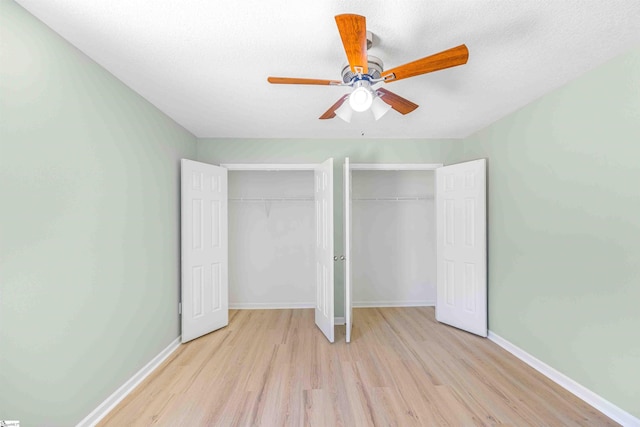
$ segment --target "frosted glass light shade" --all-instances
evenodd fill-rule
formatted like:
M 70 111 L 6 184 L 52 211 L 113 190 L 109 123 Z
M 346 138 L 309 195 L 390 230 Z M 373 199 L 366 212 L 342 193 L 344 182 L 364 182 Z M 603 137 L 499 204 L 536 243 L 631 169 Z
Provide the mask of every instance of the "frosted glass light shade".
M 382 100 L 377 96 L 372 100 L 371 110 L 375 119 L 378 120 L 388 112 L 392 107 L 388 104 Z
M 349 97 L 349 104 L 353 110 L 359 112 L 366 111 L 370 108 L 373 101 L 373 97 L 370 90 L 364 87 L 358 87 L 353 91 Z
M 343 102 L 341 106 L 337 109 L 334 111 L 336 115 L 337 116 L 343 120 L 348 123 L 350 123 L 353 113 L 353 111 L 347 102 Z
M 355 89 L 352 93 L 349 98 L 349 103 L 351 107 L 354 111 L 361 112 L 365 111 L 371 107 L 373 101 L 373 97 L 369 89 L 361 86 Z
M 371 107 L 374 95 L 372 90 L 370 81 L 366 79 L 356 81 L 353 85 L 353 90 L 349 97 L 349 103 L 352 109 L 357 112 L 362 112 L 367 110 Z

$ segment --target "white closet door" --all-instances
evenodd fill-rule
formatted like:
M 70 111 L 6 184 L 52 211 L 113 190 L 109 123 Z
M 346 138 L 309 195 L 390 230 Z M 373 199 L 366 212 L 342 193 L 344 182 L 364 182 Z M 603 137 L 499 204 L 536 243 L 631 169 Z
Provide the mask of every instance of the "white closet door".
M 325 335 L 330 342 L 334 342 L 334 258 L 333 231 L 333 159 L 331 158 L 315 167 L 314 175 L 316 240 L 316 292 L 315 323 Z
M 351 263 L 351 171 L 349 158 L 347 157 L 344 164 L 344 246 L 345 256 L 344 275 L 345 297 L 345 314 L 346 336 L 346 342 L 350 342 L 351 338 L 352 322 L 352 286 Z
M 181 237 L 182 281 L 181 285 L 182 303 L 182 343 L 186 342 L 228 325 L 228 290 L 227 193 L 227 169 L 220 167 L 184 159 L 180 162 L 182 167 L 181 196 Z
M 436 169 L 437 266 L 437 291 L 436 320 L 484 337 L 487 337 L 487 266 L 486 225 L 486 159 L 481 159 Z

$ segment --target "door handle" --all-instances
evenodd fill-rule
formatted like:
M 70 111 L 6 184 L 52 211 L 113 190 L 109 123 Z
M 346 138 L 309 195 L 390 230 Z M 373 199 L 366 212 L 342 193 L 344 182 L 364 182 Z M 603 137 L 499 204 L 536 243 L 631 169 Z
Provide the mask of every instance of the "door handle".
M 335 256 L 333 257 L 335 262 L 336 261 L 338 260 L 338 256 Z
M 344 255 L 343 255 L 339 258 L 344 261 L 346 259 Z

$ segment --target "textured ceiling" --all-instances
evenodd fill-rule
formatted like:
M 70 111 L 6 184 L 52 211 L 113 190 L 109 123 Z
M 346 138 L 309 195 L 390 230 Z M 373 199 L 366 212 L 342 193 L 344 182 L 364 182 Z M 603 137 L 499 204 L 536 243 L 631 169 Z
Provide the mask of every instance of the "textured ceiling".
M 348 138 L 360 136 L 390 138 L 463 138 L 613 57 L 640 43 L 640 0 L 625 0 L 417 1 L 356 1 L 246 0 L 241 2 L 201 0 L 184 1 L 154 0 L 18 0 L 20 4 L 101 65 L 198 137 L 277 138 Z M 369 53 L 382 59 L 386 69 L 465 43 L 469 49 L 469 60 L 466 65 L 387 84 L 383 86 L 421 106 L 405 117 L 392 110 L 376 123 L 368 112 L 356 114 L 350 124 L 338 119 L 318 120 L 319 116 L 348 91 L 348 87 L 269 85 L 266 76 L 278 76 L 338 79 L 346 58 L 333 16 L 342 13 L 357 13 L 367 17 L 367 28 L 375 34 L 374 44 Z

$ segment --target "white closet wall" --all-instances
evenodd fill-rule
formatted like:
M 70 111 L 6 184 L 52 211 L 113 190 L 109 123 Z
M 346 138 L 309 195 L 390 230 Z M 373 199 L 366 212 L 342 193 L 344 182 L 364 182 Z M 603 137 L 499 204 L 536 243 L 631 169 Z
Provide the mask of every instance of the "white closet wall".
M 434 193 L 434 171 L 382 171 L 354 170 L 352 174 L 352 243 L 353 297 L 354 306 L 417 305 L 436 305 L 436 255 Z
M 314 307 L 315 287 L 315 244 L 313 171 L 230 171 L 228 176 L 229 188 L 229 300 L 231 308 Z

